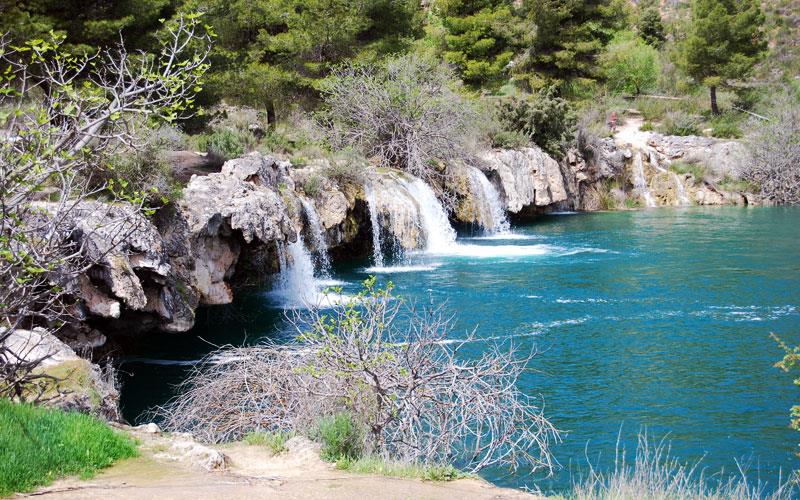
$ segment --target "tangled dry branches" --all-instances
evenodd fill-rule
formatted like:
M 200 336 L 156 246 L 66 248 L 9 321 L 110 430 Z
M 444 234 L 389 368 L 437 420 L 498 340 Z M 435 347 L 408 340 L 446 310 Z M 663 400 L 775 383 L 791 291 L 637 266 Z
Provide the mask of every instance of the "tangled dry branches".
M 517 382 L 533 357 L 513 347 L 490 346 L 479 355 L 471 357 L 462 352 L 464 346 L 479 340 L 472 334 L 461 340 L 449 339 L 449 319 L 437 308 L 418 309 L 392 297 L 388 290 L 375 289 L 373 281 L 368 281 L 364 291 L 351 302 L 325 310 L 315 309 L 293 321 L 300 334 L 295 345 L 228 349 L 212 354 L 185 383 L 179 396 L 158 412 L 168 430 L 191 432 L 205 441 L 216 442 L 239 439 L 251 431 L 308 431 L 319 418 L 346 410 L 367 430 L 365 448 L 373 454 L 410 463 L 451 464 L 472 472 L 491 466 L 522 467 L 529 471 L 552 468 L 549 446 L 560 434 L 544 416 L 537 401 L 520 391 Z

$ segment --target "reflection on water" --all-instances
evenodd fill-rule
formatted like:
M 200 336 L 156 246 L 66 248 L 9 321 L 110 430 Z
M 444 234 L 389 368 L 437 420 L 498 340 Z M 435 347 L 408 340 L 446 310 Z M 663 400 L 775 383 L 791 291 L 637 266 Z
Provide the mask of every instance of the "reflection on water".
M 535 347 L 541 352 L 523 381 L 526 390 L 545 398 L 546 412 L 557 426 L 568 432 L 554 453 L 565 469 L 539 487 L 559 489 L 568 486 L 571 473 L 586 464 L 586 449 L 593 463 L 604 467 L 612 463 L 620 426 L 624 445 L 632 451 L 639 428 L 647 427 L 649 435 L 669 436 L 673 455 L 689 461 L 702 460 L 708 471 L 735 470 L 735 459 L 751 460 L 751 476 L 774 482 L 777 471 L 800 467 L 793 453 L 800 438 L 788 426 L 788 410 L 796 401 L 790 376 L 771 367 L 781 354 L 767 335 L 774 331 L 791 343 L 800 343 L 800 210 L 787 208 L 701 208 L 546 217 L 528 226 L 514 228 L 512 237 L 472 238 L 434 255 L 420 254 L 403 263 L 388 263 L 382 268 L 369 268 L 372 259 L 339 265 L 332 276 L 343 283 L 344 293 L 352 293 L 369 273 L 378 273 L 380 281 L 393 280 L 397 293 L 410 298 L 445 300 L 456 315 L 455 334 L 475 328 L 485 341 L 465 345 L 466 352 L 478 353 L 487 342 L 512 337 L 517 345 Z M 183 364 L 154 364 L 151 360 L 191 361 L 212 350 L 212 344 L 255 342 L 263 338 L 286 339 L 283 311 L 274 308 L 262 292 L 239 296 L 233 306 L 204 309 L 198 313 L 198 327 L 187 335 L 159 334 L 146 339 L 148 347 L 122 367 L 124 413 L 133 420 L 146 408 L 164 401 L 191 366 Z M 533 478 L 490 470 L 487 477 L 503 485 L 531 485 Z

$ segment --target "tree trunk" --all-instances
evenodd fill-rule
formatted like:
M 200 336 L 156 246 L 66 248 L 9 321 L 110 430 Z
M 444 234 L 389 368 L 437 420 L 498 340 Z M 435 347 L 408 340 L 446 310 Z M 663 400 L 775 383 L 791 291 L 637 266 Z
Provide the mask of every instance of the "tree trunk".
M 275 105 L 273 100 L 269 99 L 266 104 L 267 118 L 267 129 L 274 129 L 276 118 Z
M 721 114 L 720 113 L 717 101 L 716 86 L 711 86 L 710 89 L 711 108 L 712 114 L 717 115 Z

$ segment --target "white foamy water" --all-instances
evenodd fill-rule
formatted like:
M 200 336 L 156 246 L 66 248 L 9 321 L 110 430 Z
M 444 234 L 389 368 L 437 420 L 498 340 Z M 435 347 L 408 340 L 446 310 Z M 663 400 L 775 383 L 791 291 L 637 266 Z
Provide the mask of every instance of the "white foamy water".
M 364 272 L 376 274 L 383 274 L 404 273 L 433 271 L 442 265 L 438 263 L 434 264 L 416 265 L 403 265 L 403 264 L 392 266 L 374 266 L 364 269 Z
M 637 152 L 634 158 L 633 167 L 634 178 L 633 180 L 634 188 L 638 191 L 645 201 L 647 207 L 656 207 L 657 205 L 649 189 L 645 175 L 642 156 L 641 152 Z
M 380 227 L 378 218 L 377 207 L 374 191 L 371 185 L 368 183 L 364 185 L 366 199 L 369 211 L 370 220 L 372 231 L 373 253 L 373 262 L 375 266 L 383 266 L 384 262 L 382 253 L 380 235 Z
M 475 167 L 469 167 L 469 176 L 471 191 L 475 199 L 475 203 L 480 213 L 480 218 L 484 225 L 484 230 L 491 234 L 501 234 L 509 232 L 510 226 L 499 194 L 497 190 L 482 171 Z
M 687 194 L 683 183 L 678 175 L 674 172 L 670 172 L 676 184 L 677 199 L 676 201 L 679 206 L 690 206 L 691 202 Z
M 400 181 L 419 207 L 420 226 L 425 236 L 425 248 L 426 252 L 439 253 L 444 252 L 455 244 L 456 232 L 450 224 L 446 212 L 430 187 L 421 180 L 416 178 L 410 181 L 404 179 Z
M 352 297 L 346 294 L 340 294 L 322 290 L 326 286 L 336 286 L 344 283 L 339 281 L 327 279 L 317 280 L 314 275 L 314 266 L 311 255 L 305 246 L 302 236 L 298 235 L 297 241 L 286 246 L 285 250 L 280 245 L 278 251 L 279 261 L 281 269 L 274 289 L 267 293 L 268 297 L 279 303 L 282 308 L 289 309 L 317 307 L 331 307 L 338 304 L 347 303 Z
M 328 253 L 328 249 L 324 231 L 318 214 L 313 204 L 308 200 L 301 197 L 300 200 L 303 207 L 313 245 L 316 251 L 315 254 L 317 262 L 318 275 L 325 277 L 329 277 L 331 272 L 331 264 Z
M 500 241 L 529 240 L 543 239 L 543 236 L 525 234 L 521 234 L 509 232 L 508 233 L 494 234 L 488 235 L 463 238 L 465 240 Z

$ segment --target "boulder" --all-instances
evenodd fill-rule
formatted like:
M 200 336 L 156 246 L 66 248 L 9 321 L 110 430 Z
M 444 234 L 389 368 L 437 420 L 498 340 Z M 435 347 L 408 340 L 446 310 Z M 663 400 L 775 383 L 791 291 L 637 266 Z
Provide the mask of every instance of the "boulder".
M 484 153 L 481 158 L 483 162 L 482 167 L 497 179 L 508 211 L 514 213 L 518 213 L 528 206 L 545 207 L 567 200 L 567 190 L 560 166 L 555 160 L 538 148 L 525 148 L 520 150 L 494 150 Z

